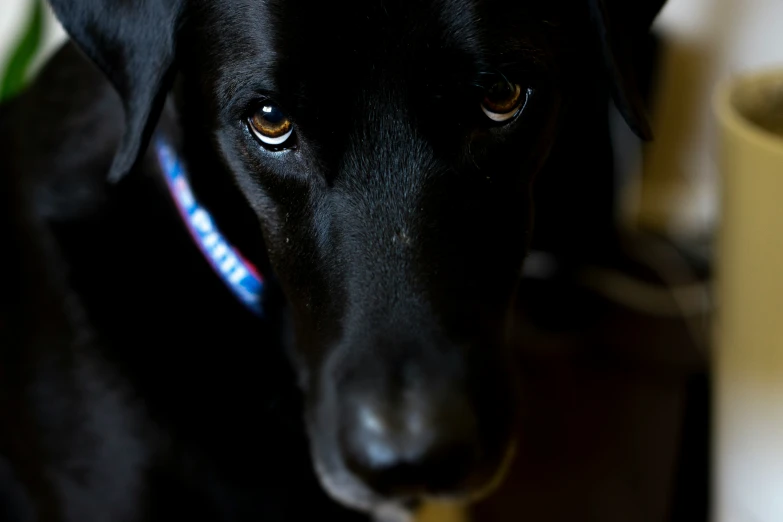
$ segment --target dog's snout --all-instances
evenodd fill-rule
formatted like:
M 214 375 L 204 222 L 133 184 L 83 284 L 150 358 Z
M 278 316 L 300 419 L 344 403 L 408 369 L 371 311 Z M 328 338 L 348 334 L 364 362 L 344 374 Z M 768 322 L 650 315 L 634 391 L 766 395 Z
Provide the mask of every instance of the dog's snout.
M 341 440 L 342 452 L 348 468 L 379 494 L 390 497 L 427 495 L 457 491 L 467 482 L 477 460 L 479 447 L 475 418 L 467 400 L 458 394 L 451 395 L 447 398 L 439 394 L 413 393 L 395 402 L 366 391 L 353 396 L 347 401 L 342 413 Z

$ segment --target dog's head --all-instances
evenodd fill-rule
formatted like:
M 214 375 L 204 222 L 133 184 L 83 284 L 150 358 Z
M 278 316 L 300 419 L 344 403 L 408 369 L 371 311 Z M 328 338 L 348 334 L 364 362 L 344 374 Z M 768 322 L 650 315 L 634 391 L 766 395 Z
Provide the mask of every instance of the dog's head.
M 180 74 L 202 105 L 201 125 L 260 221 L 272 264 L 290 302 L 296 337 L 293 357 L 306 399 L 306 415 L 316 466 L 326 488 L 338 499 L 365 510 L 430 495 L 464 496 L 481 490 L 493 481 L 511 447 L 514 413 L 514 380 L 505 339 L 507 317 L 531 229 L 531 182 L 553 142 L 562 107 L 580 93 L 579 84 L 594 80 L 568 74 L 573 65 L 595 51 L 602 56 L 597 76 L 609 78 L 616 101 L 631 126 L 642 136 L 649 132 L 634 88 L 625 37 L 646 29 L 662 1 L 635 2 L 632 8 L 606 0 L 373 0 L 341 3 L 318 0 L 53 0 L 54 8 L 68 31 L 113 81 L 125 104 L 127 129 L 109 177 L 116 179 L 129 172 L 145 148 L 175 74 Z

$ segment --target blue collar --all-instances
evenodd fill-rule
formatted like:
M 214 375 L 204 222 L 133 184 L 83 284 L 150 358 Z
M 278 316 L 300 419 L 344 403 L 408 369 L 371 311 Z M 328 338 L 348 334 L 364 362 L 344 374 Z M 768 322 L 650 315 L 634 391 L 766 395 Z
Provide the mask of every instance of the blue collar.
M 188 181 L 185 167 L 173 149 L 160 138 L 153 142 L 156 154 L 170 192 L 190 234 L 217 274 L 241 302 L 255 315 L 262 316 L 262 298 L 264 286 L 264 280 L 254 265 L 248 261 L 226 240 L 217 227 L 210 214 L 195 198 Z

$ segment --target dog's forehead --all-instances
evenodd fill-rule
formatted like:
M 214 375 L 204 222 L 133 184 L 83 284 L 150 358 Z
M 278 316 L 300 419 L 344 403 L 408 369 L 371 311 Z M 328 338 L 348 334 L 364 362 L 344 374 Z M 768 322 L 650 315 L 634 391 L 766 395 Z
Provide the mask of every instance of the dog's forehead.
M 203 0 L 215 18 L 222 20 L 221 29 L 243 28 L 267 31 L 276 28 L 292 36 L 296 34 L 313 38 L 320 36 L 330 36 L 330 42 L 341 41 L 353 35 L 371 36 L 377 38 L 390 36 L 384 31 L 394 30 L 399 37 L 424 29 L 439 32 L 444 36 L 454 36 L 452 43 L 463 43 L 476 37 L 475 29 L 489 21 L 484 19 L 493 13 L 506 20 L 512 14 L 531 11 L 532 2 L 523 0 L 372 0 L 341 2 L 326 2 L 318 0 Z
M 201 24 L 210 42 L 209 56 L 222 71 L 230 75 L 251 70 L 269 73 L 269 80 L 279 79 L 281 69 L 299 75 L 314 72 L 321 76 L 329 74 L 331 80 L 348 79 L 367 66 L 415 73 L 416 67 L 426 64 L 427 68 L 466 66 L 478 67 L 518 48 L 535 46 L 525 39 L 541 20 L 539 2 L 518 0 L 369 0 L 358 2 L 325 2 L 321 0 L 220 0 L 211 3 Z

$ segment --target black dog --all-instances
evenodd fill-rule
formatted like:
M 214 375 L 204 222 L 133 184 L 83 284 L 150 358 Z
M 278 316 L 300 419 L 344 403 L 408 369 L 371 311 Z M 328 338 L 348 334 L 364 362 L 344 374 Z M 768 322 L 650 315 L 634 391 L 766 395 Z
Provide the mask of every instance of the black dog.
M 506 334 L 516 283 L 531 232 L 531 186 L 563 128 L 607 84 L 630 125 L 644 138 L 649 132 L 633 82 L 629 41 L 647 30 L 662 1 L 385 0 L 345 3 L 303 0 L 52 0 L 54 10 L 74 40 L 55 56 L 26 93 L 1 110 L 3 241 L 0 389 L 0 515 L 11 521 L 300 520 L 326 516 L 361 517 L 340 505 L 377 515 L 404 509 L 427 497 L 470 498 L 490 489 L 512 452 L 518 402 Z

